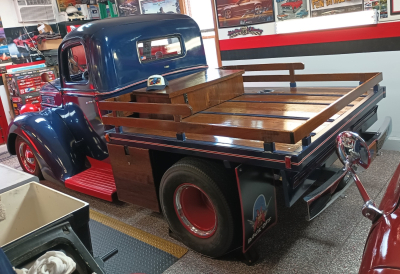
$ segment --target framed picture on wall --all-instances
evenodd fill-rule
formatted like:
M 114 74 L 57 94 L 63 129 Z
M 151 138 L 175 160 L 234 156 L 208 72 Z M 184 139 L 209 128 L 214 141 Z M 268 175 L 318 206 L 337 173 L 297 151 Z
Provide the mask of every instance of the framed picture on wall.
M 363 4 L 364 6 L 363 0 L 353 0 L 349 1 L 343 0 L 310 0 L 311 17 L 314 17 L 330 15 L 344 13 L 354 12 L 363 10 Z
M 117 6 L 119 14 L 119 16 L 124 16 L 139 15 L 140 13 L 140 9 L 139 5 L 138 0 L 116 0 L 115 2 Z
M 253 25 L 263 23 L 273 22 L 275 21 L 274 17 L 273 0 L 215 0 L 215 4 L 217 11 L 219 28 L 226 28 L 242 26 L 249 25 Z
M 180 13 L 180 7 L 179 0 L 140 0 L 140 5 L 142 13 L 143 14 L 155 14 L 160 13 L 158 14 L 165 13 Z
M 400 13 L 400 0 L 391 0 L 391 15 L 399 15 Z

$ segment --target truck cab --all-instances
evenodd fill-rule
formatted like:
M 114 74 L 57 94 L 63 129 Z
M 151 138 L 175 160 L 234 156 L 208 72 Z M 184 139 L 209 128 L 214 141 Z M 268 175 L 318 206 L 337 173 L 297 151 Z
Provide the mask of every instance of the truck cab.
M 200 30 L 196 23 L 188 16 L 177 14 L 163 14 L 159 15 L 145 15 L 101 20 L 83 25 L 69 33 L 63 40 L 58 51 L 60 78 L 46 84 L 41 91 L 43 111 L 28 113 L 18 116 L 11 124 L 7 143 L 9 152 L 17 155 L 24 170 L 34 175 L 42 175 L 49 180 L 63 182 L 85 170 L 91 165 L 87 161 L 102 161 L 108 158 L 107 146 L 104 141 L 104 127 L 101 118 L 102 114 L 97 105 L 99 101 L 123 95 L 145 86 L 148 77 L 155 74 L 164 76 L 169 80 L 204 70 L 207 66 Z

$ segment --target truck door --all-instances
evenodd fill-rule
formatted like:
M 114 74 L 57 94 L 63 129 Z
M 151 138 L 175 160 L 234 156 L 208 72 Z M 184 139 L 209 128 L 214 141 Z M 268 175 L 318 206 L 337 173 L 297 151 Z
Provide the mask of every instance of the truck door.
M 87 56 L 83 42 L 79 40 L 70 40 L 62 46 L 60 62 L 60 78 L 63 94 L 63 102 L 66 107 L 68 107 L 67 103 L 73 103 L 79 106 L 93 129 L 102 139 L 103 137 L 104 129 L 97 106 L 96 99 L 96 86 L 91 79 L 90 72 L 91 64 L 87 61 L 91 59 Z M 85 121 L 77 121 L 78 124 Z

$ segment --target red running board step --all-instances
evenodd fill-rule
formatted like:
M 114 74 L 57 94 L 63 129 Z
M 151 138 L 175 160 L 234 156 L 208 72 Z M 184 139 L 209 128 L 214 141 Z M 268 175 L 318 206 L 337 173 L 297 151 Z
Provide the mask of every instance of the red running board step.
M 115 182 L 111 166 L 110 164 L 102 161 L 99 161 L 89 157 L 87 157 L 91 165 L 90 168 L 72 177 L 68 178 L 65 182 L 65 186 L 70 189 L 92 196 L 105 200 L 109 201 L 113 201 L 112 197 L 116 190 Z

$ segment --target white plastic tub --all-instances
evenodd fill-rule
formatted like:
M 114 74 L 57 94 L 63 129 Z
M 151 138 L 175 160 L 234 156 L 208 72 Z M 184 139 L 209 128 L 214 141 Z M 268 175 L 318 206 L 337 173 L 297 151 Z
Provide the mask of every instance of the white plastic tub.
M 34 182 L 32 182 L 19 187 L 0 194 L 2 204 L 5 209 L 6 216 L 5 220 L 0 221 L 0 247 L 4 246 L 22 237 L 51 223 L 69 214 L 88 206 L 88 204 L 75 198 Z

